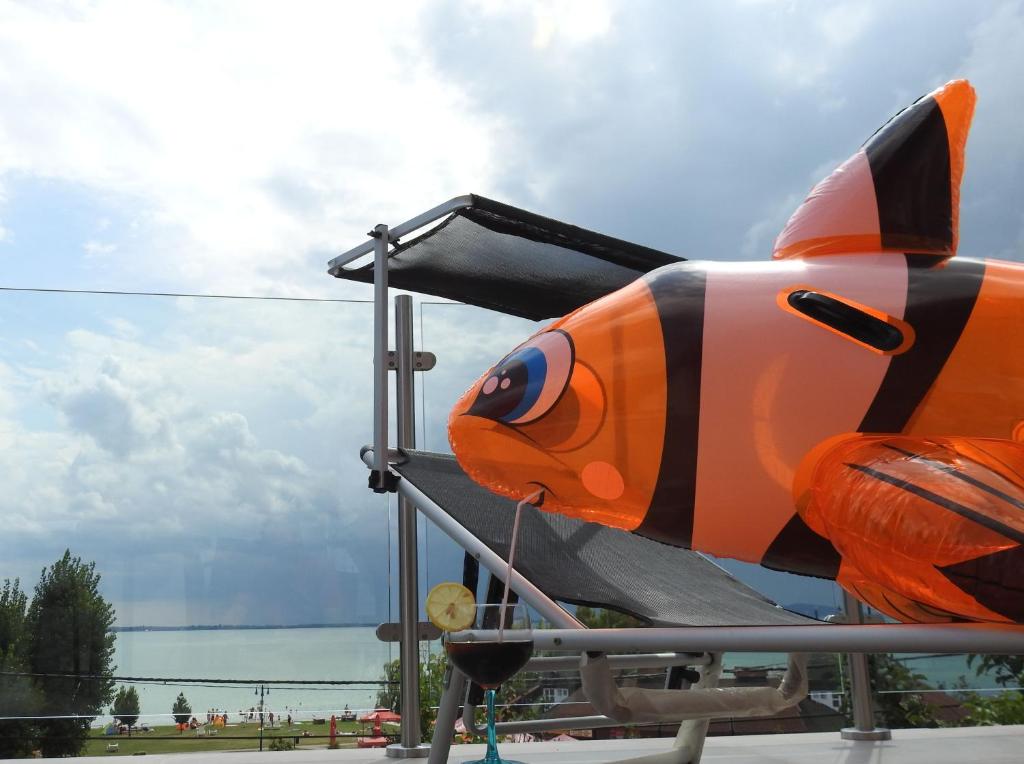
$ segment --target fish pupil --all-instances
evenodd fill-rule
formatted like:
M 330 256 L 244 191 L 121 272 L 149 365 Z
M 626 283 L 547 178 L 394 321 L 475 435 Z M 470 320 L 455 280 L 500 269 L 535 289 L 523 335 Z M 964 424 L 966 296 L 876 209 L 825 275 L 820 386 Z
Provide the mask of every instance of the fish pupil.
M 506 416 L 520 405 L 527 389 L 528 377 L 528 369 L 526 363 L 517 359 L 509 359 L 491 373 L 474 402 L 467 413 L 476 416 L 497 420 Z M 491 378 L 496 378 L 496 384 L 489 384 Z

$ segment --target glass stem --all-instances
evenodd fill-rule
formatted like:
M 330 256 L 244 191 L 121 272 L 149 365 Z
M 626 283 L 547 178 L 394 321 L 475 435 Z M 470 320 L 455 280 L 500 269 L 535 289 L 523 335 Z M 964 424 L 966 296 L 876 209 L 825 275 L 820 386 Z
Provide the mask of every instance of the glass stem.
M 495 718 L 495 689 L 488 689 L 485 693 L 487 712 L 487 751 L 484 760 L 484 764 L 502 764 L 496 745 Z

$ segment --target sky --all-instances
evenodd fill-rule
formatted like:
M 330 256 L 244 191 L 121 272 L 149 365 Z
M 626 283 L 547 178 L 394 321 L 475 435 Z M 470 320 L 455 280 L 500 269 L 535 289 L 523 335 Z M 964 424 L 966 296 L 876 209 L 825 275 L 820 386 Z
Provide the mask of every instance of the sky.
M 436 0 L 420 2 L 0 2 L 0 286 L 324 298 L 353 302 L 277 302 L 0 291 L 0 578 L 19 576 L 28 587 L 67 548 L 96 563 L 121 624 L 374 622 L 393 616 L 393 507 L 367 490 L 358 447 L 370 440 L 370 288 L 329 278 L 324 265 L 380 221 L 395 224 L 455 195 L 474 192 L 572 223 L 695 259 L 752 260 L 769 258 L 773 240 L 806 192 L 901 107 L 952 78 L 969 77 L 979 94 L 963 186 L 960 252 L 972 256 L 1024 260 L 1024 149 L 1019 112 L 1024 96 L 1024 7 L 1021 2 L 661 2 Z M 464 307 L 417 304 L 417 329 L 439 366 L 421 378 L 420 444 L 443 451 L 446 412 L 461 390 L 537 325 Z M 780 602 L 833 602 L 833 590 L 820 582 L 732 567 Z M 437 531 L 422 527 L 422 587 L 460 574 L 461 558 Z

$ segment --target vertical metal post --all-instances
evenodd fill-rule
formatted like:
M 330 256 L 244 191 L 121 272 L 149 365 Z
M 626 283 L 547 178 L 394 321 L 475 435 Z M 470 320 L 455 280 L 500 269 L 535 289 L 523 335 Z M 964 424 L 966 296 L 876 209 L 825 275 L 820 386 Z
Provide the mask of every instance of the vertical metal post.
M 260 699 L 259 704 L 259 752 L 263 751 L 264 718 L 264 695 L 269 693 L 265 685 L 259 685 L 259 695 Z
M 864 653 L 852 653 L 848 655 L 850 667 L 850 692 L 854 723 L 852 728 L 841 729 L 841 738 L 847 740 L 865 740 L 874 741 L 891 739 L 891 733 L 889 729 L 875 727 L 873 706 L 867 657 Z M 843 589 L 844 599 L 844 607 L 847 623 L 860 625 L 864 623 L 862 604 L 851 594 Z
M 387 261 L 389 233 L 388 225 L 380 224 L 374 227 L 375 247 L 374 270 L 374 387 L 374 466 L 376 481 L 375 490 L 385 490 L 388 465 L 388 333 L 388 265 Z
M 399 572 L 401 644 L 401 743 L 387 747 L 388 756 L 400 758 L 422 757 L 429 754 L 429 746 L 421 745 L 419 689 L 418 592 L 418 570 L 416 506 L 401 495 L 398 500 Z M 415 439 L 413 336 L 413 322 L 412 299 L 407 295 L 398 295 L 395 300 L 397 440 L 399 448 L 415 448 Z
M 681 722 L 673 747 L 678 750 L 677 762 L 688 764 L 699 764 L 701 759 L 711 719 L 689 719 Z M 701 671 L 701 679 L 692 687 L 696 689 L 715 688 L 719 683 L 723 667 L 723 654 L 719 653 L 708 654 L 710 661 Z
M 455 723 L 459 717 L 460 706 L 465 697 L 466 684 L 467 680 L 460 670 L 449 663 L 443 681 L 443 690 L 437 714 L 431 746 L 428 764 L 446 764 L 449 755 Z

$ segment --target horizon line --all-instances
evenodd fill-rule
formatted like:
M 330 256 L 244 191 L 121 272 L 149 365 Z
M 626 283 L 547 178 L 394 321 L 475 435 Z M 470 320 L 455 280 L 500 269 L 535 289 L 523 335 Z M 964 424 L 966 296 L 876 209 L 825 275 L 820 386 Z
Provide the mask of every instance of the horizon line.
M 187 631 L 210 630 L 261 630 L 284 629 L 321 628 L 359 628 L 374 627 L 379 624 L 364 622 L 354 622 L 352 623 L 315 623 L 293 624 L 206 624 L 184 625 L 148 625 L 112 626 L 110 632 L 159 631 Z

